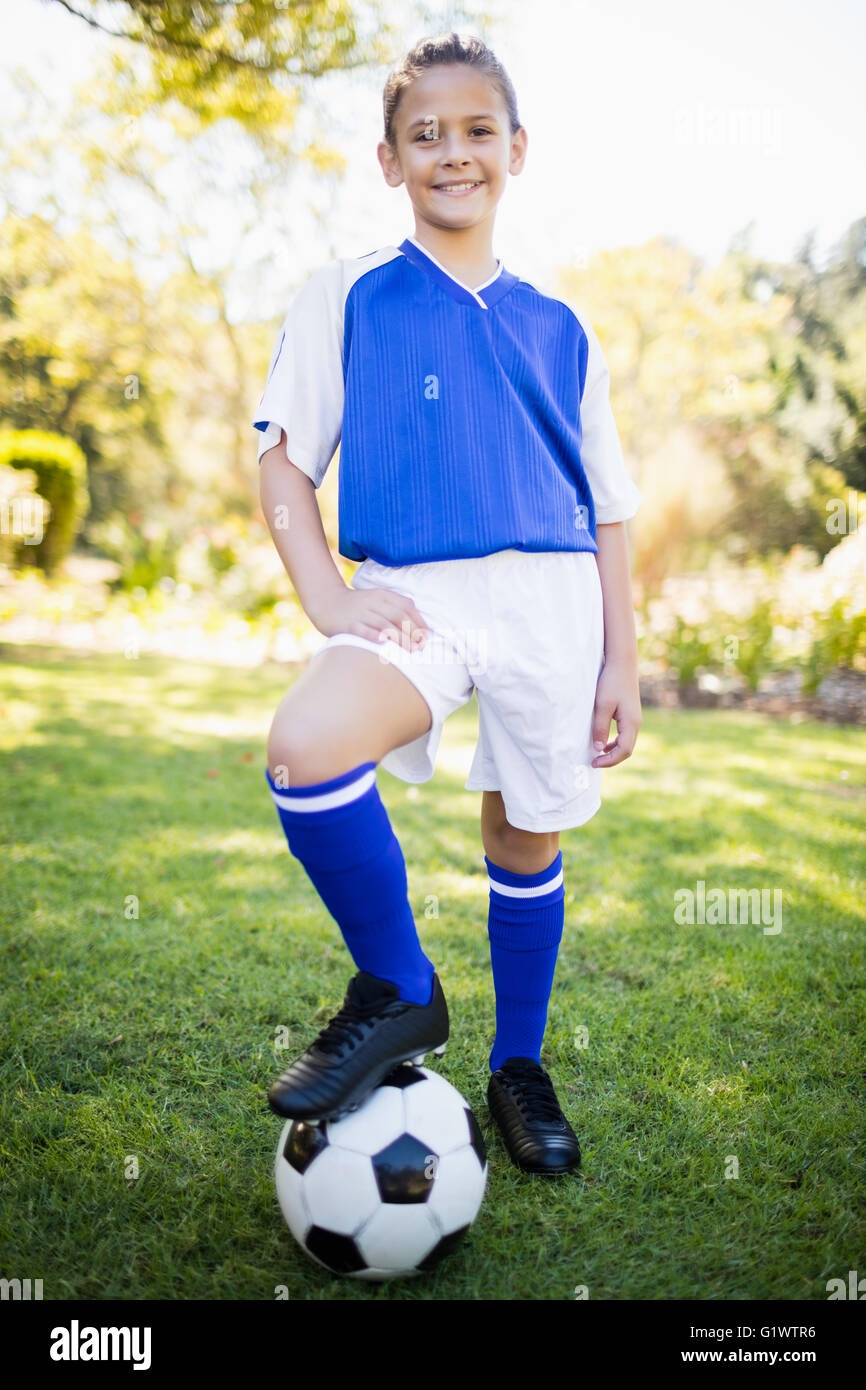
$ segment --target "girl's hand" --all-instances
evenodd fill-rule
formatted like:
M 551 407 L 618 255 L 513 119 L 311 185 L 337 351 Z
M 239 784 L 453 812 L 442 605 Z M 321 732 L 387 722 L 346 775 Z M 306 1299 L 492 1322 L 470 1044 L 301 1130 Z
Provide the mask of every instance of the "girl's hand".
M 376 642 L 383 642 L 390 638 L 408 652 L 419 650 L 428 638 L 429 631 L 421 615 L 409 597 L 385 588 L 352 589 L 345 587 L 327 598 L 316 612 L 315 625 L 326 637 L 343 632 L 362 636 Z
M 633 661 L 605 661 L 597 684 L 592 727 L 592 739 L 597 752 L 590 765 L 599 768 L 611 767 L 623 761 L 631 755 L 635 745 L 642 718 L 637 669 Z M 609 741 L 611 719 L 616 719 L 617 737 Z

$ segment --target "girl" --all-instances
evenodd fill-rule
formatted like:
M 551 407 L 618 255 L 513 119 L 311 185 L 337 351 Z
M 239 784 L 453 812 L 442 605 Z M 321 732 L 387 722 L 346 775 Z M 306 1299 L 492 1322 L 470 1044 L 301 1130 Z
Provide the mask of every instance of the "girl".
M 586 823 L 599 808 L 601 771 L 631 755 L 641 718 L 625 523 L 643 500 L 627 474 L 609 402 L 607 366 L 589 321 L 508 270 L 491 251 L 495 216 L 508 176 L 521 173 L 528 149 L 511 81 L 482 41 L 451 34 L 418 43 L 386 81 L 379 161 L 389 186 L 406 185 L 415 231 L 398 245 L 324 265 L 296 294 L 278 336 L 258 414 L 262 507 L 276 546 L 310 621 L 329 639 L 278 706 L 268 741 L 266 778 L 290 847 L 338 924 L 357 969 L 339 1011 L 308 1049 L 270 1086 L 269 1103 L 277 1114 L 316 1123 L 354 1110 L 396 1065 L 444 1052 L 450 1024 L 441 981 L 420 944 L 408 898 L 405 860 L 376 785 L 377 764 L 409 783 L 431 778 L 444 719 L 477 692 L 480 734 L 466 788 L 481 790 L 481 834 L 489 880 L 488 932 L 496 1003 L 496 1035 L 489 1061 L 488 1101 L 513 1163 L 526 1172 L 562 1173 L 578 1166 L 581 1148 L 539 1058 L 563 921 L 565 894 L 559 833 Z M 339 442 L 339 554 L 361 562 L 347 589 L 329 553 L 315 496 Z

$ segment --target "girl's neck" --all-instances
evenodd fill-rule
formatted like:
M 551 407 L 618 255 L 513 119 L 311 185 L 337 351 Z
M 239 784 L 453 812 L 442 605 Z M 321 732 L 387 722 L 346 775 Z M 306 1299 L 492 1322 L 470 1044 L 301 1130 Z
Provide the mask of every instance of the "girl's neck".
M 424 222 L 416 221 L 416 227 L 412 235 L 446 270 L 470 289 L 487 282 L 496 272 L 498 263 L 492 249 L 492 225 L 486 222 L 470 228 L 450 230 L 443 229 Z

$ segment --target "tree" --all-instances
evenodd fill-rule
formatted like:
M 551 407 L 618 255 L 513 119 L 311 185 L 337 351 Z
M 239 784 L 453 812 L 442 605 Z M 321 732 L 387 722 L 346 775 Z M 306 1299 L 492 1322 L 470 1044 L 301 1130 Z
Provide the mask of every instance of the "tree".
M 612 250 L 596 256 L 586 270 L 568 269 L 560 280 L 564 296 L 585 309 L 597 331 L 610 366 L 614 412 L 626 455 L 645 499 L 635 545 L 635 572 L 648 591 L 656 588 L 670 568 L 700 562 L 700 550 L 724 544 L 732 556 L 753 556 L 785 551 L 798 542 L 823 555 L 839 540 L 826 529 L 826 503 L 845 482 L 862 476 L 864 449 L 862 384 L 866 376 L 866 338 L 860 286 L 862 239 L 857 233 L 844 239 L 845 259 L 838 257 L 824 273 L 812 269 L 808 244 L 792 265 L 771 265 L 749 255 L 747 228 L 718 266 L 709 268 L 677 243 L 659 237 L 641 247 Z M 679 458 L 685 438 L 690 467 Z
M 388 61 L 392 28 L 378 3 L 352 4 L 334 0 L 196 0 L 196 4 L 176 0 L 48 0 L 101 32 L 141 47 L 151 57 L 149 76 L 140 93 L 149 105 L 173 100 L 194 113 L 203 126 L 230 116 L 256 138 L 266 130 L 290 123 L 295 109 L 294 90 L 300 80 Z
M 129 505 L 144 492 L 157 501 L 166 494 L 170 472 L 165 459 L 164 410 L 168 398 L 160 380 L 159 356 L 148 348 L 154 326 L 154 306 L 147 290 L 130 265 L 115 260 L 83 229 L 65 237 L 40 215 L 26 219 L 11 212 L 0 224 L 0 393 L 4 399 L 3 424 L 16 430 L 40 430 L 73 439 L 87 458 L 92 521 Z
M 185 0 L 47 0 L 100 32 L 144 49 L 151 58 L 150 77 L 142 92 L 149 106 L 169 101 L 180 103 L 204 126 L 230 116 L 257 139 L 292 120 L 296 87 L 305 79 L 318 79 L 332 72 L 386 65 L 393 61 L 409 30 L 416 37 L 431 26 L 441 27 L 437 7 L 418 3 L 402 5 L 399 25 L 390 20 L 391 6 L 380 0 L 198 0 L 192 5 Z M 476 7 L 453 4 L 448 7 L 447 27 L 486 26 L 494 19 Z

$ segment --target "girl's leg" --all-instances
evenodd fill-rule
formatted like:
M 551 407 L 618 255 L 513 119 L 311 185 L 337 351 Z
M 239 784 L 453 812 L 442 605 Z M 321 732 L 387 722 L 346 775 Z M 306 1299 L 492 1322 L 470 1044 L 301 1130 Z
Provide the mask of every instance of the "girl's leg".
M 507 820 L 503 799 L 499 791 L 484 791 L 482 795 L 481 824 L 482 839 L 485 852 L 492 861 L 512 873 L 525 874 L 537 873 L 548 867 L 559 850 L 559 832 L 539 833 L 522 830 L 511 826 Z
M 496 1004 L 496 1035 L 488 1066 L 492 1073 L 511 1056 L 528 1057 L 540 1062 L 540 1051 L 546 1025 L 548 1007 L 564 919 L 564 890 L 558 832 L 536 833 L 518 829 L 508 823 L 500 792 L 482 792 L 481 830 L 490 883 L 488 931 Z
M 376 785 L 376 765 L 387 752 L 424 734 L 432 724 L 430 709 L 420 693 L 404 674 L 368 649 L 337 645 L 318 654 L 279 705 L 269 736 L 267 781 L 292 854 L 300 861 L 339 929 L 358 970 L 395 983 L 402 999 L 425 1005 L 432 999 L 434 967 L 422 951 L 408 895 L 405 860 Z
M 346 645 L 329 647 L 318 653 L 281 701 L 274 716 L 268 741 L 268 768 L 273 777 L 282 768 L 287 787 L 316 783 L 335 777 L 365 761 L 379 762 L 387 752 L 427 733 L 432 721 L 429 707 L 420 692 L 398 668 L 367 649 Z

